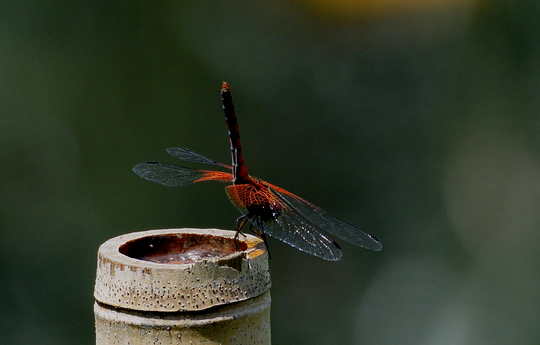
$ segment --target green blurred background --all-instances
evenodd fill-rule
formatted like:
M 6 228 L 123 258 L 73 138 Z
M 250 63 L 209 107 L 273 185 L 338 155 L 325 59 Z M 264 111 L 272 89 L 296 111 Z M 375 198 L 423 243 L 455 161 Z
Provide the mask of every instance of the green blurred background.
M 167 147 L 187 147 L 227 164 L 230 159 L 219 94 L 222 79 L 230 83 L 237 110 L 249 172 L 287 189 L 377 236 L 385 247 L 376 254 L 341 242 L 345 258 L 334 264 L 302 253 L 272 239 L 272 335 L 274 344 L 540 344 L 540 19 L 540 2 L 527 0 L 381 1 L 328 0 L 212 1 L 1 1 L 0 5 L 0 342 L 7 344 L 92 344 L 94 340 L 92 297 L 97 248 L 108 238 L 128 232 L 167 227 L 206 227 L 233 228 L 238 214 L 226 198 L 222 184 L 211 182 L 180 188 L 169 188 L 138 178 L 130 168 L 145 160 L 181 163 L 164 152 Z

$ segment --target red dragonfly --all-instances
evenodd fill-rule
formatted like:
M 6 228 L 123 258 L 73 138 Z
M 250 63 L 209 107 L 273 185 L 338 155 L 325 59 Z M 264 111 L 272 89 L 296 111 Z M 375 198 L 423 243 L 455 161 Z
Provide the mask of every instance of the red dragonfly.
M 326 260 L 337 261 L 343 256 L 340 246 L 323 232 L 328 233 L 355 245 L 371 250 L 378 251 L 382 249 L 382 244 L 373 236 L 352 225 L 338 219 L 300 197 L 279 187 L 249 175 L 243 158 L 238 125 L 230 90 L 227 83 L 223 81 L 221 90 L 222 104 L 229 133 L 232 162 L 232 166 L 217 162 L 200 154 L 185 148 L 170 148 L 166 151 L 173 156 L 188 162 L 208 164 L 225 168 L 233 173 L 208 170 L 199 170 L 176 165 L 151 161 L 136 165 L 132 170 L 142 178 L 168 186 L 181 186 L 203 181 L 216 181 L 233 183 L 225 188 L 229 199 L 242 215 L 237 220 L 236 227 L 237 237 L 245 223 L 250 221 L 250 231 L 254 225 L 258 230 L 257 234 L 266 242 L 265 233 L 300 250 Z

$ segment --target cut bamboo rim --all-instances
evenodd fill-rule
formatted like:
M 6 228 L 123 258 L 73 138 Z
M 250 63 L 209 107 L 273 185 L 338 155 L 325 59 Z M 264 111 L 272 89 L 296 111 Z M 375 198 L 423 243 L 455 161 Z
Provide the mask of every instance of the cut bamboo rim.
M 179 344 L 203 341 L 207 344 L 270 344 L 270 278 L 267 252 L 261 240 L 253 235 L 241 235 L 234 241 L 234 231 L 214 229 L 165 229 L 133 233 L 119 236 L 107 241 L 99 248 L 97 274 L 94 295 L 96 299 L 95 310 L 97 344 L 145 344 L 151 339 L 161 339 L 154 344 Z

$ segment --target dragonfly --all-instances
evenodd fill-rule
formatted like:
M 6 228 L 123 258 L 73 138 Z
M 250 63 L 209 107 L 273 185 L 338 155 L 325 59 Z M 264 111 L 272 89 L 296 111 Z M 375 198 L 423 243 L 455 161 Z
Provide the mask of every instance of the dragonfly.
M 241 214 L 236 223 L 235 241 L 245 224 L 249 222 L 249 229 L 262 239 L 268 248 L 265 234 L 288 244 L 304 252 L 329 261 L 338 261 L 342 256 L 341 246 L 326 234 L 335 236 L 342 240 L 369 250 L 378 251 L 382 249 L 382 244 L 378 239 L 356 227 L 331 215 L 312 203 L 284 189 L 249 175 L 242 152 L 238 123 L 233 101 L 228 83 L 223 81 L 221 89 L 222 106 L 228 130 L 232 162 L 231 166 L 217 162 L 203 155 L 186 148 L 169 148 L 165 150 L 172 156 L 187 162 L 213 165 L 230 171 L 201 170 L 172 164 L 149 161 L 135 165 L 133 171 L 142 178 L 168 186 L 182 186 L 205 181 L 216 181 L 230 183 L 225 189 L 229 199 Z

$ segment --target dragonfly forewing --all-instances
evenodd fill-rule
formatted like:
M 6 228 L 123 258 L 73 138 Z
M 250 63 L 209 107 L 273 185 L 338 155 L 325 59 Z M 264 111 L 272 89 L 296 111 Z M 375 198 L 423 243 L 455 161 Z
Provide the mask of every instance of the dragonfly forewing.
M 382 249 L 382 244 L 373 236 L 352 225 L 337 218 L 326 212 L 317 206 L 277 186 L 269 185 L 269 187 L 275 194 L 280 196 L 290 208 L 294 209 L 313 224 L 316 224 L 318 228 L 324 231 L 350 243 L 370 250 L 378 251 Z
M 177 158 L 187 161 L 196 163 L 200 163 L 214 165 L 219 166 L 231 170 L 232 168 L 231 166 L 221 163 L 215 161 L 203 155 L 189 149 L 185 148 L 169 148 L 165 150 L 171 155 Z

